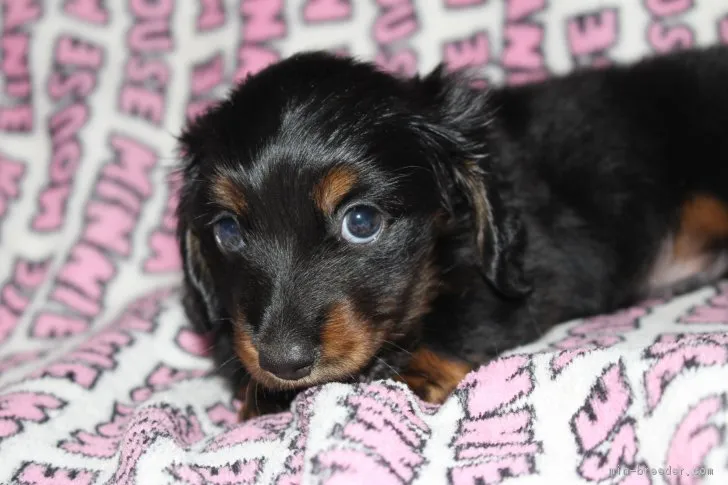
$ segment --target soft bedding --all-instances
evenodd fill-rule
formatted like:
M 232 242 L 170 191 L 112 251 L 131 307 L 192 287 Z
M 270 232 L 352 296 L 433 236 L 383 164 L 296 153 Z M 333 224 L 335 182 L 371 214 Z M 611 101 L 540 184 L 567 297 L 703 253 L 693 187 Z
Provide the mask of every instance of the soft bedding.
M 1 484 L 329 484 L 570 484 L 574 483 L 671 484 L 728 484 L 728 282 L 667 301 L 651 301 L 613 314 L 571 322 L 471 373 L 443 407 L 426 406 L 401 385 L 389 381 L 362 385 L 332 384 L 304 392 L 287 412 L 236 424 L 237 401 L 214 374 L 205 337 L 192 333 L 178 302 L 180 266 L 174 240 L 175 138 L 182 123 L 221 97 L 233 81 L 299 49 L 326 48 L 377 60 L 383 67 L 407 74 L 430 69 L 442 59 L 452 67 L 472 66 L 488 84 L 532 82 L 582 67 L 598 67 L 672 49 L 728 41 L 728 1 L 658 0 L 565 1 L 525 0 L 426 0 L 191 1 L 1 0 L 0 35 L 0 471 Z

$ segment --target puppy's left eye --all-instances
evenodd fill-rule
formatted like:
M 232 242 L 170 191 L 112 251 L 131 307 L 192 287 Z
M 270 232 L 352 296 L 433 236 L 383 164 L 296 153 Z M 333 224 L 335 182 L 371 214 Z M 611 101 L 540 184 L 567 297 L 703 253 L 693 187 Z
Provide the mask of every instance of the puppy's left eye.
M 347 211 L 343 219 L 341 232 L 343 237 L 348 241 L 352 243 L 361 244 L 371 242 L 378 236 L 382 229 L 383 223 L 382 213 L 373 207 L 364 205 L 359 205 L 351 208 Z
M 236 220 L 232 217 L 228 216 L 224 216 L 215 222 L 213 228 L 214 235 L 217 245 L 224 251 L 232 251 L 241 248 L 243 245 L 243 241 L 242 232 Z

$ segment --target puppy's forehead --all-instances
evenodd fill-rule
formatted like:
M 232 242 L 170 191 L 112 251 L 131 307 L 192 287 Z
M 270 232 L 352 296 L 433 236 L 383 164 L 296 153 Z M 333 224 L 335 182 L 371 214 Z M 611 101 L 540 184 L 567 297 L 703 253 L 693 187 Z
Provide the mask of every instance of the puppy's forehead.
M 263 71 L 240 86 L 229 100 L 207 116 L 194 133 L 194 139 L 199 141 L 201 158 L 214 161 L 210 164 L 214 170 L 210 192 L 216 201 L 236 212 L 258 213 L 276 211 L 283 212 L 310 206 L 319 212 L 330 213 L 354 189 L 368 185 L 392 191 L 393 180 L 403 181 L 404 172 L 426 165 L 426 151 L 407 121 L 411 115 L 407 105 L 407 89 L 403 83 L 368 66 L 326 56 L 314 55 L 285 61 Z M 425 177 L 427 170 L 414 170 L 415 176 Z
M 311 214 L 311 209 L 322 215 L 332 215 L 340 203 L 356 189 L 367 188 L 369 177 L 352 164 L 334 164 L 329 166 L 313 164 L 301 166 L 280 162 L 263 168 L 253 166 L 253 170 L 241 167 L 237 170 L 217 170 L 211 180 L 209 193 L 215 203 L 242 216 L 272 216 L 302 219 Z

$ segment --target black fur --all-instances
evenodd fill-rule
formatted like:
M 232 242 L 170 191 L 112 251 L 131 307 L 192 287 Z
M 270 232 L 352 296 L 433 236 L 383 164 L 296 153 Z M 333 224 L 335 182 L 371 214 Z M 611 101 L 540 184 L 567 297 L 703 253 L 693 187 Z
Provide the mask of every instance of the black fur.
M 659 291 L 682 291 L 717 278 L 698 275 L 664 288 L 650 288 L 646 281 L 662 243 L 678 230 L 680 207 L 698 193 L 728 202 L 728 50 L 713 48 L 646 60 L 632 66 L 581 72 L 535 85 L 483 91 L 471 87 L 463 75 L 448 75 L 440 68 L 424 78 L 397 79 L 367 64 L 322 53 L 302 53 L 264 70 L 234 90 L 228 99 L 189 127 L 181 139 L 186 155 L 184 188 L 179 209 L 180 233 L 185 260 L 188 315 L 197 325 L 217 331 L 221 363 L 231 358 L 231 328 L 238 308 L 244 313 L 254 342 L 292 330 L 318 343 L 325 309 L 342 297 L 349 297 L 374 328 L 385 328 L 390 342 L 354 377 L 361 380 L 390 376 L 406 367 L 409 352 L 421 346 L 474 363 L 485 361 L 505 350 L 534 340 L 553 325 L 572 318 L 612 311 Z M 334 163 L 354 167 L 363 177 L 349 198 L 374 202 L 388 214 L 388 226 L 379 241 L 365 248 L 348 245 L 336 236 L 339 213 L 329 220 L 316 211 L 311 201 L 311 188 Z M 242 189 L 250 209 L 242 220 L 247 246 L 232 258 L 219 253 L 208 225 L 221 209 L 210 202 L 209 187 L 214 171 L 220 171 Z M 425 317 L 405 321 L 418 271 L 430 256 L 436 266 L 436 294 Z M 189 255 L 184 243 L 187 230 L 199 237 L 200 253 Z M 236 386 L 246 379 L 246 371 L 238 371 Z M 723 250 L 723 240 L 710 251 Z

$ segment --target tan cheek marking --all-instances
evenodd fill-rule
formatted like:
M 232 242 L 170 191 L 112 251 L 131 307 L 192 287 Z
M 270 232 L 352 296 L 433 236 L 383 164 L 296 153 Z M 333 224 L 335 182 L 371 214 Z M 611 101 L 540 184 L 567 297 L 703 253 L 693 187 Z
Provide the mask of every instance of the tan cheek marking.
M 338 204 L 354 185 L 357 179 L 356 174 L 351 168 L 345 167 L 334 167 L 315 185 L 313 192 L 313 198 L 316 205 L 324 214 L 331 215 Z
M 321 365 L 321 373 L 330 373 L 335 370 L 339 377 L 344 377 L 348 373 L 354 373 L 358 371 L 369 362 L 381 344 L 380 332 L 374 330 L 371 325 L 358 315 L 349 301 L 345 301 L 334 305 L 328 314 L 322 330 L 321 339 L 322 360 Z
M 216 202 L 223 206 L 228 208 L 238 214 L 244 214 L 247 207 L 247 203 L 241 189 L 228 177 L 221 175 L 216 175 L 213 180 L 211 188 L 212 196 Z
M 712 244 L 719 240 L 728 238 L 728 208 L 725 203 L 711 196 L 700 195 L 693 198 L 683 205 L 681 213 L 679 233 L 676 235 L 673 253 L 676 260 L 689 260 L 702 254 Z
M 405 382 L 419 397 L 428 402 L 435 404 L 442 404 L 462 380 L 474 367 L 463 362 L 443 357 L 427 349 L 423 348 L 414 352 L 409 365 L 398 380 Z
M 259 369 L 258 360 L 258 352 L 255 348 L 247 332 L 241 329 L 237 324 L 234 328 L 234 346 L 236 353 L 247 369 L 252 374 L 254 374 L 256 369 Z

